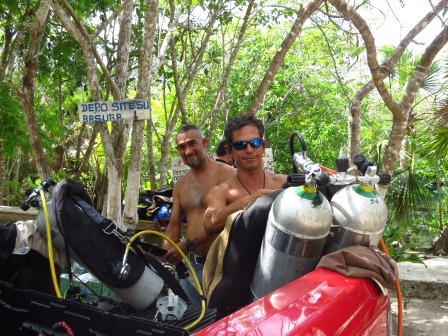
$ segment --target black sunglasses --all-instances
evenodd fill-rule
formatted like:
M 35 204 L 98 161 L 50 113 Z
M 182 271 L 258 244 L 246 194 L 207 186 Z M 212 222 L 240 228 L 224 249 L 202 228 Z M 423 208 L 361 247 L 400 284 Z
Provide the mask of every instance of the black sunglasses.
M 256 148 L 260 147 L 263 143 L 263 139 L 261 138 L 255 138 L 249 141 L 236 141 L 229 144 L 230 147 L 232 147 L 236 150 L 242 150 L 246 148 L 248 144 L 250 144 L 252 148 Z

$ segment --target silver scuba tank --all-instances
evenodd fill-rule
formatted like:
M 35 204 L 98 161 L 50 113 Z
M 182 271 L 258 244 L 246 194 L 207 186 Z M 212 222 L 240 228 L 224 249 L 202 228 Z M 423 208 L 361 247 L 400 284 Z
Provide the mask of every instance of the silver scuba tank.
M 331 199 L 331 205 L 333 213 L 333 224 L 339 225 L 340 227 L 334 239 L 334 244 L 339 248 L 356 245 L 368 246 L 378 244 L 387 221 L 387 207 L 385 202 L 373 186 L 368 186 L 362 183 L 348 186 L 338 191 Z
M 255 298 L 259 298 L 313 270 L 320 259 L 331 224 L 332 217 L 330 204 L 324 196 L 314 188 L 301 186 L 288 188 L 278 195 L 271 208 L 260 252 L 251 284 L 251 291 Z M 316 191 L 320 197 L 321 204 L 315 204 Z
M 156 273 L 146 266 L 141 276 L 132 286 L 125 288 L 117 288 L 104 283 L 104 285 L 110 289 L 119 297 L 129 304 L 135 309 L 140 311 L 146 309 L 150 304 L 154 302 L 163 288 L 164 282 Z M 53 247 L 61 251 L 65 251 L 65 243 L 64 238 L 57 224 L 55 213 L 54 213 L 52 200 L 50 200 L 45 203 L 47 204 Z M 38 231 L 47 239 L 45 216 L 41 205 L 39 205 L 36 221 Z M 71 248 L 70 251 L 70 257 L 86 269 L 88 272 L 97 277 L 94 272 L 88 269 L 82 261 Z

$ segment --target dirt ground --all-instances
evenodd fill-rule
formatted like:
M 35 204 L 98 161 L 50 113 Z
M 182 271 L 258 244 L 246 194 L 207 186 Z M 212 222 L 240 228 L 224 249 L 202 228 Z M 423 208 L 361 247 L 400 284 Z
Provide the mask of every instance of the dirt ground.
M 425 299 L 415 298 L 410 298 L 406 308 L 403 312 L 403 336 L 448 336 L 448 300 Z M 392 297 L 392 309 L 394 324 L 394 335 L 397 335 L 397 319 L 398 315 L 397 302 L 396 298 Z

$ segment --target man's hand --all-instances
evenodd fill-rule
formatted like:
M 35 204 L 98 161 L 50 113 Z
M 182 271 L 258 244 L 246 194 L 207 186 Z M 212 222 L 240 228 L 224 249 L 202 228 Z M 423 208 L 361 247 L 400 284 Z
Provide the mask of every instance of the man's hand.
M 275 191 L 276 190 L 270 189 L 259 189 L 251 195 L 252 197 L 250 198 L 251 200 L 252 201 L 248 203 L 251 203 L 259 198 L 269 194 Z
M 163 260 L 169 263 L 174 264 L 175 264 L 182 260 L 182 257 L 174 247 L 171 247 L 163 257 Z M 186 243 L 187 242 L 181 242 L 176 245 L 187 255 L 188 253 Z

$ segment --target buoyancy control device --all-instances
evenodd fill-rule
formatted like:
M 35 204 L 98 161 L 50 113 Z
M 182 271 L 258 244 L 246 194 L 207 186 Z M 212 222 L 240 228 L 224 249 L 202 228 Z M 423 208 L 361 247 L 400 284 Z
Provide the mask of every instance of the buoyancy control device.
M 387 209 L 384 201 L 375 189 L 375 184 L 390 184 L 390 174 L 376 174 L 376 167 L 361 155 L 355 157 L 354 162 L 360 175 L 347 175 L 349 162 L 348 158 L 337 158 L 336 163 L 337 171 L 330 170 L 312 162 L 307 156 L 305 141 L 299 132 L 295 132 L 291 135 L 290 144 L 294 173 L 288 176 L 289 187 L 276 198 L 271 208 L 265 234 L 251 284 L 252 293 L 255 298 L 259 298 L 313 270 L 323 254 L 351 245 L 377 245 L 387 219 Z M 298 152 L 294 152 L 294 141 L 297 137 L 303 149 Z M 330 230 L 335 236 L 329 235 Z
M 51 188 L 52 199 L 46 202 L 52 236 L 53 246 L 60 251 L 68 251 L 70 257 L 84 267 L 122 299 L 137 310 L 143 310 L 153 303 L 163 288 L 164 282 L 160 276 L 145 264 L 145 261 L 133 252 L 128 255 L 126 265 L 122 265 L 118 262 L 122 259 L 126 246 L 111 232 L 118 229 L 113 221 L 103 216 L 94 209 L 90 198 L 79 182 L 67 179 L 58 183 L 54 188 L 52 183 L 43 183 L 40 187 L 48 190 Z M 46 232 L 45 228 L 46 222 L 43 211 L 38 211 L 36 222 L 39 232 L 46 238 Z M 38 199 L 36 190 L 28 198 L 28 204 L 41 210 L 41 205 Z

